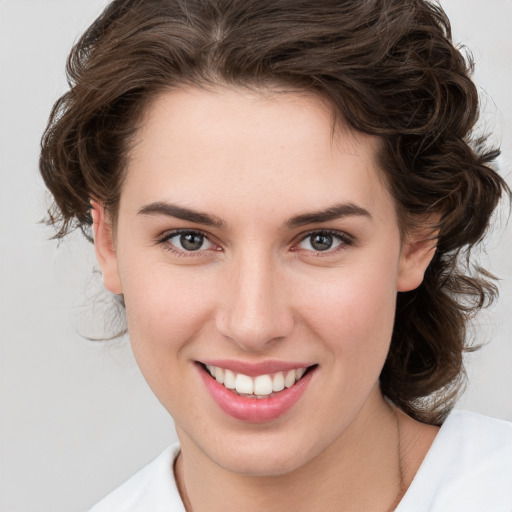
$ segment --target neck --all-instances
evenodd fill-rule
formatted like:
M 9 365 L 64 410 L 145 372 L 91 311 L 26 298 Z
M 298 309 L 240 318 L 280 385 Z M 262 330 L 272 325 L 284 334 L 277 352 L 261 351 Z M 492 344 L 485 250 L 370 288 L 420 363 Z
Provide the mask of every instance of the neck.
M 292 471 L 285 474 L 267 476 L 255 476 L 238 474 L 221 467 L 209 458 L 182 432 L 178 431 L 183 453 L 177 461 L 176 474 L 182 498 L 188 512 L 222 512 L 232 510 L 280 512 L 284 510 L 306 511 L 317 510 L 330 510 L 386 512 L 397 505 L 405 489 L 401 450 L 399 420 L 377 389 L 355 419 L 333 443 L 315 457 Z

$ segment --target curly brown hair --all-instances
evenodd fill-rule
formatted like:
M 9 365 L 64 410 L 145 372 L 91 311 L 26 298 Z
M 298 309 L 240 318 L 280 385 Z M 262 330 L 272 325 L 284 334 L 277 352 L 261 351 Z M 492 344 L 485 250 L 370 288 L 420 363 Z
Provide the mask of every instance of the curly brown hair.
M 70 89 L 55 104 L 43 139 L 39 170 L 56 200 L 48 215 L 60 238 L 77 227 L 90 237 L 90 198 L 103 202 L 115 220 L 126 160 L 131 141 L 147 105 L 162 91 L 184 86 L 231 85 L 254 88 L 279 86 L 314 93 L 328 100 L 337 116 L 352 128 L 381 138 L 380 164 L 394 197 L 402 229 L 408 229 L 418 218 L 439 217 L 437 251 L 418 289 L 398 294 L 395 325 L 389 355 L 381 374 L 381 389 L 387 397 L 416 419 L 439 425 L 452 406 L 464 379 L 463 352 L 471 347 L 466 335 L 467 320 L 496 296 L 496 287 L 485 273 L 472 271 L 465 257 L 482 238 L 501 195 L 510 189 L 490 165 L 500 152 L 486 148 L 483 140 L 471 140 L 479 110 L 477 90 L 471 79 L 472 61 L 453 45 L 449 20 L 439 5 L 420 0 L 114 0 L 72 49 L 67 68 Z

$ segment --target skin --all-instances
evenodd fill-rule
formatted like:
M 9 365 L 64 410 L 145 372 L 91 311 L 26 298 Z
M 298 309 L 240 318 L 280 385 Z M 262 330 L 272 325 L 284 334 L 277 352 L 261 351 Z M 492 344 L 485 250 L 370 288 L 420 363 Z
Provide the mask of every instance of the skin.
M 398 412 L 397 417 L 379 392 L 378 379 L 388 351 L 394 320 L 396 293 L 417 288 L 435 251 L 426 229 L 401 237 L 394 205 L 377 164 L 378 139 L 337 126 L 333 135 L 333 115 L 325 101 L 306 95 L 267 91 L 258 93 L 220 87 L 212 90 L 189 89 L 162 93 L 148 109 L 131 152 L 122 191 L 115 233 L 100 202 L 94 203 L 95 244 L 106 287 L 113 293 L 124 294 L 129 332 L 134 355 L 150 387 L 174 419 L 182 449 L 175 472 L 189 511 L 257 510 L 276 511 L 348 510 L 387 511 L 405 486 L 410 483 L 437 431 Z M 195 362 L 207 359 L 231 359 L 252 362 L 269 360 L 296 361 L 318 365 L 303 396 L 285 415 L 260 425 L 227 416 L 212 399 L 198 375 Z M 167 203 L 207 214 L 223 222 L 213 226 L 160 213 L 143 214 L 140 210 L 156 203 Z M 342 204 L 355 205 L 367 213 L 292 226 L 288 219 Z M 172 231 L 184 229 L 206 235 L 200 251 L 186 251 Z M 333 247 L 319 252 L 312 244 L 311 232 L 333 232 Z

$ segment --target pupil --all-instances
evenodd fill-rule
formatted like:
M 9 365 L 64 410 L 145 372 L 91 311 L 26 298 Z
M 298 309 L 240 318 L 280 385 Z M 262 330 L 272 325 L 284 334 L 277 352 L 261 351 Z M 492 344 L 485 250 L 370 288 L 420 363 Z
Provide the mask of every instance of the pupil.
M 203 243 L 203 236 L 199 234 L 195 233 L 186 233 L 181 235 L 180 242 L 183 248 L 190 251 L 195 251 L 200 249 Z
M 324 251 L 330 249 L 333 243 L 332 236 L 327 234 L 317 234 L 312 237 L 311 245 L 314 249 L 318 251 Z

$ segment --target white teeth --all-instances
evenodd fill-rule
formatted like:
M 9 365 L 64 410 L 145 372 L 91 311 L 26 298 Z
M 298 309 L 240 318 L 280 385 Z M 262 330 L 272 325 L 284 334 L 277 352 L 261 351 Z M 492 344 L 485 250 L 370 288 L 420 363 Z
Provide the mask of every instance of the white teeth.
M 282 372 L 277 372 L 274 376 L 272 383 L 272 388 L 273 392 L 278 392 L 283 390 L 285 386 L 284 380 L 284 376 Z
M 236 388 L 235 379 L 236 379 L 235 375 L 232 371 L 228 369 L 224 371 L 224 386 L 228 389 L 234 389 Z
M 296 371 L 294 370 L 290 370 L 287 374 L 284 380 L 284 383 L 286 388 L 290 388 L 296 381 Z
M 254 383 L 252 378 L 243 374 L 237 374 L 235 381 L 235 388 L 238 394 L 253 394 L 254 388 Z
M 222 384 L 224 383 L 224 370 L 221 368 L 220 367 L 216 367 L 214 372 L 214 376 L 217 381 L 218 382 Z
M 280 371 L 273 375 L 267 374 L 254 377 L 254 378 L 240 373 L 236 374 L 231 370 L 218 367 L 207 364 L 206 368 L 213 378 L 228 389 L 233 390 L 242 395 L 252 395 L 256 398 L 264 398 L 270 395 L 274 392 L 276 393 L 292 386 L 303 377 L 307 369 L 305 367 L 284 372 Z
M 273 392 L 272 378 L 268 375 L 257 376 L 254 380 L 254 395 L 269 395 Z

